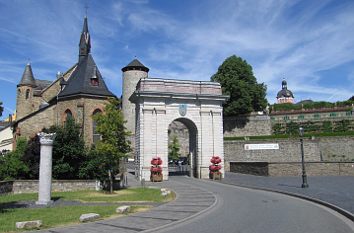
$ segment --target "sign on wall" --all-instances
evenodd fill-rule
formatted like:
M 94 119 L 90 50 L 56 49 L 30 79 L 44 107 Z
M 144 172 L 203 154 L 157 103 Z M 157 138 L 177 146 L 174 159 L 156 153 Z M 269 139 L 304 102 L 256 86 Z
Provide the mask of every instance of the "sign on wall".
M 275 150 L 279 149 L 279 144 L 275 143 L 271 144 L 245 144 L 244 147 L 245 150 Z

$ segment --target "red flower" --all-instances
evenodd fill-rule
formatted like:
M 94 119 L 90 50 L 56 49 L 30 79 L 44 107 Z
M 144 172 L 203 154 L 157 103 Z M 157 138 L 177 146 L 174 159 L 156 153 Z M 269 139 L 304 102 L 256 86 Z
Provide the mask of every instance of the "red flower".
M 150 171 L 153 172 L 157 172 L 155 173 L 159 172 L 162 172 L 162 168 L 159 166 L 151 166 Z
M 153 159 L 152 157 L 151 164 L 154 165 L 161 165 L 162 163 L 162 161 L 160 157 L 154 157 Z

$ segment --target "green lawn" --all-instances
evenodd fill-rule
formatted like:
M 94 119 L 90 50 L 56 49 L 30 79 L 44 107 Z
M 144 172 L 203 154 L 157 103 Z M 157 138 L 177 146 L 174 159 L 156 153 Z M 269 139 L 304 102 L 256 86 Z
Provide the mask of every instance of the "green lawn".
M 136 201 L 153 202 L 160 202 L 167 201 L 170 199 L 162 197 L 161 193 L 159 189 L 141 188 L 133 188 L 129 189 L 124 189 L 116 191 L 112 194 L 100 191 L 94 191 L 90 190 L 70 192 L 56 192 L 52 193 L 52 199 L 60 198 L 64 200 L 73 200 L 85 202 L 112 202 L 112 203 Z M 0 197 L 0 203 L 12 202 L 21 201 L 33 201 L 37 200 L 37 193 L 27 194 L 4 195 Z
M 132 188 L 117 191 L 111 194 L 105 192 L 88 190 L 84 191 L 66 192 L 56 192 L 52 193 L 52 199 L 60 198 L 64 200 L 72 200 L 84 202 L 98 202 L 98 205 L 101 202 L 112 203 L 112 205 L 104 206 L 70 206 L 31 209 L 29 208 L 9 208 L 5 207 L 6 204 L 13 203 L 20 201 L 33 201 L 37 200 L 37 194 L 24 194 L 4 195 L 0 196 L 0 232 L 7 232 L 16 231 L 15 223 L 19 221 L 38 220 L 43 220 L 43 228 L 46 228 L 55 226 L 75 223 L 79 223 L 79 218 L 81 214 L 93 212 L 100 214 L 102 218 L 116 215 L 115 210 L 119 205 L 120 202 L 137 202 L 137 206 L 141 202 L 162 202 L 171 200 L 175 197 L 173 193 L 166 198 L 162 197 L 160 189 L 140 188 Z M 133 207 L 131 211 L 137 211 L 142 209 L 144 207 Z
M 27 209 L 26 208 L 10 209 L 1 210 L 0 217 L 0 232 L 7 232 L 16 231 L 15 223 L 18 221 L 41 220 L 44 222 L 42 228 L 50 227 L 72 223 L 79 223 L 79 218 L 81 214 L 93 212 L 101 215 L 101 217 L 106 217 L 114 215 L 117 205 L 112 205 L 110 206 L 74 206 L 57 207 L 49 208 Z

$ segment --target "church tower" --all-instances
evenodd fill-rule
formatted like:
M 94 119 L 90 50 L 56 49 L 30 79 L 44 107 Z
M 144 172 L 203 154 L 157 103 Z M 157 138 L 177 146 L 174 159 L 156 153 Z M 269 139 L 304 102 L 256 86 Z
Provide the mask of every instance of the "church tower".
M 280 104 L 285 103 L 289 103 L 293 104 L 294 102 L 294 96 L 292 92 L 293 91 L 288 90 L 287 87 L 287 83 L 285 79 L 282 82 L 282 90 L 280 90 L 277 94 L 277 103 Z
M 26 66 L 20 82 L 17 86 L 17 90 L 16 109 L 16 119 L 20 119 L 34 111 L 33 100 L 33 96 L 34 88 L 36 87 L 36 83 L 32 70 L 31 65 L 29 62 Z
M 126 66 L 122 68 L 123 74 L 122 106 L 124 118 L 127 122 L 126 121 L 126 126 L 127 130 L 134 134 L 135 134 L 135 104 L 130 102 L 129 99 L 135 90 L 136 86 L 140 79 L 143 79 L 148 77 L 149 68 L 145 67 L 139 60 L 135 59 Z

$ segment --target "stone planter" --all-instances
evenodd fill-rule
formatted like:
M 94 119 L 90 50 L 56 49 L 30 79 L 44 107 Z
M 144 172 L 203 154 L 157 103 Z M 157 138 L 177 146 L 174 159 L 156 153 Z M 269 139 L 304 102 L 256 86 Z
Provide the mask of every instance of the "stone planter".
M 163 177 L 162 173 L 158 173 L 154 174 L 151 174 L 150 179 L 151 182 L 161 182 L 163 181 Z
M 219 172 L 210 172 L 209 177 L 210 179 L 217 180 L 221 180 L 222 178 L 222 174 Z

